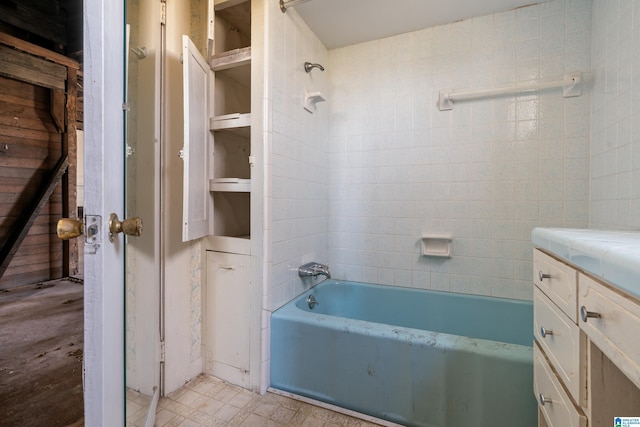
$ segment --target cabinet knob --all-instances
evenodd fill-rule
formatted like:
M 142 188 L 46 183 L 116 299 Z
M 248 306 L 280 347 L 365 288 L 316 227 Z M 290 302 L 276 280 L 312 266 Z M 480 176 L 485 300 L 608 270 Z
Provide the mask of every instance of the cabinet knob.
M 541 327 L 540 330 L 540 335 L 544 338 L 548 335 L 553 335 L 553 331 L 551 330 L 549 330 L 543 327 Z
M 546 403 L 552 404 L 552 399 L 549 398 L 544 396 L 541 392 L 539 395 L 539 401 L 541 406 L 545 406 Z
M 538 276 L 540 281 L 544 280 L 545 279 L 551 278 L 551 274 L 547 274 L 542 272 L 542 270 L 540 270 Z
M 601 318 L 601 316 L 599 313 L 593 312 L 588 311 L 585 306 L 581 306 L 580 311 L 580 315 L 583 322 L 587 322 L 588 317 L 589 318 Z

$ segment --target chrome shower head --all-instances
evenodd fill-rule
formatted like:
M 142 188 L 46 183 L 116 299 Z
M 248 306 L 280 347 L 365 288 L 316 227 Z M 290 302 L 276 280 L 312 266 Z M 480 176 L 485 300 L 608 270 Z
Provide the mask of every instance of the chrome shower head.
M 305 62 L 304 64 L 304 68 L 307 73 L 310 73 L 313 68 L 318 68 L 322 71 L 324 71 L 324 67 L 321 65 L 317 63 Z

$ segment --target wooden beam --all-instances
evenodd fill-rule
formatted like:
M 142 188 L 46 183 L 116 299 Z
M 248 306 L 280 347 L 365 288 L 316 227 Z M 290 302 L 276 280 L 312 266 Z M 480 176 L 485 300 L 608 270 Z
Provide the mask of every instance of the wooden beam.
M 28 233 L 31 226 L 35 221 L 56 187 L 60 182 L 65 171 L 68 165 L 68 156 L 62 156 L 53 170 L 47 186 L 42 189 L 30 211 L 27 212 L 16 225 L 14 231 L 10 235 L 3 247 L 0 250 L 0 279 L 3 276 L 20 245 Z
M 3 59 L 0 62 L 0 75 L 52 89 L 65 90 L 65 82 L 67 78 L 67 67 L 37 57 L 5 46 L 0 46 L 0 57 Z
M 65 56 L 28 42 L 4 33 L 0 32 L 0 44 L 6 45 L 27 53 L 34 55 L 70 68 L 79 69 L 80 65 L 77 61 Z
M 52 90 L 51 92 L 50 113 L 59 133 L 65 132 L 65 110 L 66 104 L 65 99 L 65 95 L 64 91 L 58 90 Z
M 77 163 L 76 116 L 77 74 L 77 70 L 68 67 L 68 76 L 64 120 L 64 131 L 62 143 L 62 155 L 68 157 L 69 161 L 67 171 L 64 175 L 62 182 L 63 212 L 63 217 L 75 217 L 77 210 Z M 63 240 L 63 276 L 70 276 L 78 273 L 79 255 L 78 239 Z

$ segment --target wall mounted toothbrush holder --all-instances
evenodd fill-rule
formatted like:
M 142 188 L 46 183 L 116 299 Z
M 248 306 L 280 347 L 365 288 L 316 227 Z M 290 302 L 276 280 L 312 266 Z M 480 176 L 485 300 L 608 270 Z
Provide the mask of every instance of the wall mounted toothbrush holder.
M 316 105 L 317 103 L 326 101 L 326 99 L 321 92 L 307 92 L 305 89 L 303 100 L 303 106 L 306 111 L 313 114 L 316 110 Z
M 451 257 L 451 250 L 452 234 L 423 234 L 421 238 L 421 252 L 423 256 L 440 257 Z

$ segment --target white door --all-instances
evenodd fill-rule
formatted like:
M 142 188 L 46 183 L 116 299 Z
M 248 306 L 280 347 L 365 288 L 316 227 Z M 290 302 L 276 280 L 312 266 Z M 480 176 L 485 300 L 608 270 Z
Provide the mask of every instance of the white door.
M 85 214 L 99 217 L 100 222 L 95 253 L 90 255 L 85 249 L 85 274 L 84 322 L 85 328 L 84 371 L 85 426 L 125 426 L 124 411 L 124 253 L 123 237 L 119 234 L 111 243 L 108 234 L 109 215 L 114 212 L 122 218 L 124 213 L 123 182 L 123 161 L 124 157 L 123 130 L 123 85 L 124 2 L 108 0 L 84 1 L 84 83 L 85 173 Z

